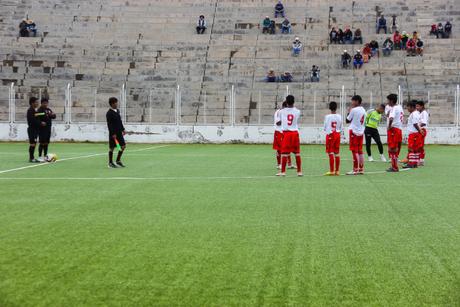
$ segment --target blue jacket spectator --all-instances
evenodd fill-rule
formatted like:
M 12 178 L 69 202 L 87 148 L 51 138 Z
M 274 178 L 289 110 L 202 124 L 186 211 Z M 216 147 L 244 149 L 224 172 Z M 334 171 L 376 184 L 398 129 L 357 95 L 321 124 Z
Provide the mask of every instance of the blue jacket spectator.
M 286 18 L 286 20 L 285 18 L 281 25 L 281 33 L 286 34 L 290 34 L 291 32 L 291 25 L 290 21 Z
M 280 15 L 284 18 L 285 17 L 285 13 L 283 3 L 282 5 L 281 1 L 277 1 L 279 2 L 275 5 L 275 8 L 274 17 L 277 18 L 279 14 Z
M 452 24 L 448 21 L 447 21 L 444 27 L 445 34 L 445 38 L 449 38 L 452 32 Z
M 380 30 L 383 29 L 384 29 L 386 35 L 387 33 L 387 23 L 385 17 L 384 19 L 384 15 L 380 15 L 382 16 L 378 19 L 377 26 L 377 34 L 379 34 Z
M 360 50 L 357 50 L 356 55 L 355 53 L 353 64 L 355 69 L 360 69 L 364 63 L 362 54 L 361 54 Z
M 265 79 L 266 82 L 276 82 L 277 80 L 276 74 L 275 73 L 273 69 L 270 69 Z
M 286 71 L 285 73 L 280 76 L 280 81 L 283 82 L 291 82 L 293 81 L 293 77 L 292 77 L 291 73 Z
M 319 82 L 320 80 L 320 68 L 315 65 L 313 65 L 311 71 L 310 75 L 311 79 L 311 82 Z
M 343 68 L 348 68 L 351 62 L 351 55 L 346 51 L 348 50 L 344 50 L 343 54 L 341 55 L 342 67 Z
M 302 49 L 302 43 L 301 43 L 299 38 L 297 37 L 296 36 L 295 40 L 292 45 L 292 52 L 293 56 L 298 56 L 300 53 Z

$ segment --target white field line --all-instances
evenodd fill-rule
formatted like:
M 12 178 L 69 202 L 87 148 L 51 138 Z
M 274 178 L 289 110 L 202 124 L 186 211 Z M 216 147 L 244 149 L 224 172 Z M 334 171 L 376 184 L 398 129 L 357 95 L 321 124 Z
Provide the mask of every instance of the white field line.
M 275 179 L 280 177 L 272 176 L 216 176 L 202 177 L 198 176 L 186 177 L 188 176 L 182 177 L 99 177 L 101 178 L 95 177 L 44 177 L 14 178 L 0 177 L 0 180 L 14 180 L 18 181 L 27 180 L 59 180 L 82 181 L 108 181 L 112 180 L 141 181 L 154 181 L 197 180 L 241 180 L 248 179 L 246 180 L 261 179 Z M 388 172 L 384 171 L 375 171 L 373 172 L 368 172 L 363 176 L 367 175 L 384 174 Z M 304 177 L 324 177 L 324 175 L 309 174 L 305 174 Z M 408 171 L 411 169 L 401 169 L 399 172 Z M 298 177 L 294 175 L 292 176 L 287 176 L 287 178 L 293 178 Z M 342 174 L 339 176 L 346 176 L 348 175 Z M 349 176 L 352 177 L 361 177 L 359 176 Z
M 37 164 L 27 165 L 29 166 L 20 167 L 12 169 L 4 170 L 0 171 L 0 174 L 8 173 L 37 167 L 55 164 L 53 163 L 35 163 Z M 103 153 L 91 154 L 85 155 L 66 158 L 60 159 L 55 162 L 55 163 L 78 159 L 90 158 L 92 157 L 106 155 L 109 153 L 105 152 Z M 145 148 L 129 151 L 130 152 L 138 152 L 156 149 L 167 147 L 172 145 L 162 145 L 160 146 L 153 146 Z

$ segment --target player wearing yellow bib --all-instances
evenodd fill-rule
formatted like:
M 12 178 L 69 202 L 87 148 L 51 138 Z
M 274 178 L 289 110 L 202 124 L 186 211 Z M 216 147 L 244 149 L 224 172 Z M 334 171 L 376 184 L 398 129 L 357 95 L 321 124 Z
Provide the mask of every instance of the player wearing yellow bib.
M 378 130 L 378 126 L 381 121 L 382 115 L 385 110 L 385 105 L 381 104 L 374 110 L 369 110 L 366 116 L 365 123 L 365 132 L 366 149 L 368 157 L 369 162 L 374 161 L 371 151 L 371 147 L 372 139 L 376 142 L 381 157 L 381 161 L 386 162 L 386 158 L 383 154 L 383 147 Z

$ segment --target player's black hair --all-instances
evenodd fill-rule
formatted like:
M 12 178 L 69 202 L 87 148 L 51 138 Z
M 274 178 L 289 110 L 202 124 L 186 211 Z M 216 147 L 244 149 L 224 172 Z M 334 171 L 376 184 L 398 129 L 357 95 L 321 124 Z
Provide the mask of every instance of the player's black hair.
M 351 100 L 353 101 L 357 101 L 359 105 L 360 104 L 362 103 L 362 97 L 359 95 L 354 95 Z
M 417 105 L 424 107 L 425 106 L 425 102 L 421 100 L 419 100 L 416 102 L 416 106 Z
M 109 98 L 109 104 L 111 107 L 114 103 L 118 102 L 118 99 L 116 97 L 113 97 Z
M 282 104 L 282 108 L 286 108 L 287 107 L 287 103 L 285 100 Z
M 44 103 L 49 102 L 49 99 L 47 98 L 42 98 L 41 101 L 41 103 Z
M 331 101 L 329 104 L 329 110 L 334 111 L 338 110 L 337 109 L 337 103 L 335 101 Z
M 397 103 L 398 99 L 398 95 L 396 94 L 389 94 L 387 97 L 388 100 L 391 101 L 395 104 Z
M 409 102 L 407 102 L 406 106 L 408 107 L 415 108 L 416 106 L 417 101 L 416 100 L 412 100 Z
M 288 106 L 293 106 L 295 102 L 295 99 L 293 95 L 288 95 L 286 98 L 287 107 Z
M 37 101 L 38 101 L 38 98 L 34 97 L 30 97 L 29 102 L 29 104 L 30 106 Z
M 380 104 L 379 107 L 385 109 L 386 105 L 385 107 L 385 104 Z

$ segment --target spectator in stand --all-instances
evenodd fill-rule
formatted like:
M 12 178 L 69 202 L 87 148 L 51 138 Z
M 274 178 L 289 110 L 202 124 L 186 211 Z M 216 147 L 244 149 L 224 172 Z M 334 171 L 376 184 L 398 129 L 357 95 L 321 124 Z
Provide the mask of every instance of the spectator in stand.
M 285 15 L 284 6 L 281 1 L 277 1 L 279 2 L 275 5 L 275 9 L 274 16 L 276 19 L 280 14 L 284 19 Z
M 349 27 L 347 27 L 344 32 L 344 43 L 347 44 L 352 44 L 353 42 L 353 34 Z
M 399 32 L 400 31 L 396 31 L 393 36 L 394 49 L 397 50 L 401 50 L 402 48 L 402 37 Z
M 27 26 L 26 19 L 23 19 L 20 24 L 19 27 L 19 33 L 20 37 L 27 37 L 29 36 L 29 32 L 27 28 Z
M 311 71 L 311 82 L 319 82 L 320 80 L 320 71 L 319 67 L 318 67 L 315 65 L 313 65 Z
M 334 44 L 338 42 L 338 32 L 335 28 L 334 26 L 331 30 L 329 35 L 330 39 L 330 43 L 333 44 L 334 42 Z
M 290 34 L 291 32 L 291 25 L 290 21 L 286 18 L 286 20 L 285 18 L 281 25 L 281 33 L 286 34 Z
M 412 40 L 413 38 L 416 42 L 418 39 L 418 35 L 417 31 L 414 31 L 413 33 Z
M 442 24 L 443 23 L 438 23 L 436 34 L 436 37 L 439 38 L 444 38 L 445 36 L 444 28 Z
M 269 17 L 270 16 L 266 16 L 262 23 L 263 30 L 261 31 L 264 33 L 269 33 L 270 29 L 271 21 Z
M 348 50 L 344 50 L 343 54 L 341 55 L 342 67 L 346 69 L 349 68 L 351 61 L 351 55 L 346 51 Z
M 344 34 L 343 30 L 339 28 L 337 35 L 337 42 L 340 44 L 344 44 Z
M 408 39 L 409 41 L 409 36 L 406 31 L 403 31 L 401 37 L 401 48 L 405 50 L 407 45 Z
M 272 20 L 270 21 L 269 32 L 271 34 L 276 34 L 276 24 L 274 20 Z
M 294 56 L 298 56 L 300 53 L 302 49 L 302 43 L 301 43 L 299 38 L 297 37 L 296 37 L 292 45 L 292 55 Z
M 270 69 L 265 79 L 266 82 L 276 82 L 277 80 L 276 74 L 275 73 L 273 69 Z
M 19 26 L 19 33 L 21 37 L 29 37 L 31 36 L 36 37 L 37 33 L 37 29 L 36 25 L 33 20 L 29 19 L 23 19 Z
M 387 33 L 387 23 L 386 18 L 385 20 L 383 13 L 378 20 L 377 25 L 377 34 L 379 34 L 381 29 L 384 29 L 386 35 Z
M 392 17 L 392 22 L 391 33 L 395 33 L 397 30 L 396 17 L 398 16 L 394 15 Z
M 360 50 L 357 50 L 356 54 L 354 56 L 353 64 L 355 69 L 359 69 L 363 66 L 363 62 L 364 64 L 362 53 L 361 55 Z
M 369 46 L 371 49 L 371 53 L 372 57 L 379 56 L 379 45 L 377 41 L 376 40 L 372 40 L 369 44 Z
M 204 15 L 200 15 L 198 21 L 197 20 L 197 25 L 196 30 L 197 34 L 204 34 L 205 31 L 207 27 L 207 23 L 205 19 Z
M 292 74 L 291 73 L 286 71 L 285 73 L 280 76 L 280 81 L 283 82 L 292 82 L 293 80 Z
M 423 48 L 424 44 L 420 37 L 419 38 L 416 43 L 416 54 L 420 56 L 423 56 Z
M 360 29 L 359 28 L 355 30 L 354 37 L 354 42 L 352 43 L 356 43 L 357 40 L 360 44 L 364 44 L 363 43 L 362 33 Z
M 364 46 L 362 54 L 364 63 L 368 63 L 370 59 L 372 56 L 372 52 L 370 47 L 369 44 L 365 44 L 365 48 Z
M 415 56 L 416 54 L 416 41 L 412 38 L 408 40 L 406 47 L 407 52 L 407 56 Z
M 445 38 L 450 38 L 452 31 L 452 24 L 448 21 L 447 21 L 444 27 L 445 34 Z
M 390 56 L 394 46 L 394 44 L 390 37 L 388 37 L 384 42 L 382 47 L 383 51 L 383 56 Z
M 437 35 L 437 26 L 436 24 L 432 24 L 431 27 L 430 31 L 430 35 Z

